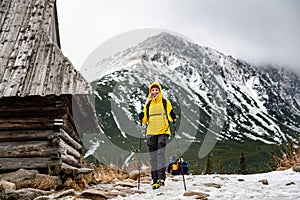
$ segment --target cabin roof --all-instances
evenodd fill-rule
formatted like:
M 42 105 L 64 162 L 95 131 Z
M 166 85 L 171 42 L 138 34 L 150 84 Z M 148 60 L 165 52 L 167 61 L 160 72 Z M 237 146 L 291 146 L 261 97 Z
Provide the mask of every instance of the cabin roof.
M 59 29 L 55 0 L 2 0 L 0 11 L 0 97 L 11 96 L 22 96 L 39 95 L 43 96 L 53 94 L 57 95 L 64 94 L 90 94 L 92 90 L 90 85 L 74 67 L 70 61 L 63 54 L 60 48 Z

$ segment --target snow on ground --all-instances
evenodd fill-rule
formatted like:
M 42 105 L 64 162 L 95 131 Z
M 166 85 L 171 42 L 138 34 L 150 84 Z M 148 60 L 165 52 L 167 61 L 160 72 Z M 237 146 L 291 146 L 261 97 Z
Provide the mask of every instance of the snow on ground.
M 235 199 L 240 200 L 248 199 L 257 200 L 278 200 L 276 199 L 293 200 L 300 199 L 300 173 L 295 172 L 291 169 L 284 171 L 275 171 L 267 173 L 248 175 L 189 175 L 185 176 L 187 191 L 200 192 L 210 195 L 206 199 L 218 199 L 231 200 Z M 166 186 L 160 188 L 154 191 L 149 184 L 141 184 L 140 190 L 145 192 L 145 194 L 135 194 L 130 196 L 113 198 L 116 200 L 133 199 L 141 199 L 145 200 L 149 199 L 170 200 L 196 199 L 196 196 L 192 196 L 188 197 L 183 195 L 185 191 L 183 185 L 182 176 L 176 176 L 172 177 L 168 177 L 166 181 Z M 265 178 L 268 182 L 268 185 L 265 185 L 259 181 Z M 213 183 L 220 186 L 220 188 L 209 186 L 207 185 Z

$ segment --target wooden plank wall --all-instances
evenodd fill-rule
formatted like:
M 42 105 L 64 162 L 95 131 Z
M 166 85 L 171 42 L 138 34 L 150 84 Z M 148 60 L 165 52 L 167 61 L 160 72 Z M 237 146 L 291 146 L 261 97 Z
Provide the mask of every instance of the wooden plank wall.
M 52 95 L 47 96 L 7 97 L 0 99 L 0 171 L 11 171 L 21 168 L 47 170 L 50 174 L 55 174 L 59 173 L 62 167 L 81 167 L 82 140 L 77 132 L 72 115 L 72 95 L 62 95 L 60 96 Z
M 68 58 L 64 56 L 60 48 L 58 18 L 56 8 L 56 0 L 1 0 L 0 5 L 0 103 L 0 171 L 12 170 L 20 168 L 37 169 L 49 169 L 57 172 L 63 167 L 80 167 L 81 161 L 82 142 L 80 138 L 80 133 L 94 132 L 101 133 L 102 131 L 99 125 L 93 108 L 85 95 L 92 94 L 92 87 L 74 67 Z M 73 95 L 79 95 L 79 97 L 73 98 Z M 75 106 L 75 111 L 71 110 Z

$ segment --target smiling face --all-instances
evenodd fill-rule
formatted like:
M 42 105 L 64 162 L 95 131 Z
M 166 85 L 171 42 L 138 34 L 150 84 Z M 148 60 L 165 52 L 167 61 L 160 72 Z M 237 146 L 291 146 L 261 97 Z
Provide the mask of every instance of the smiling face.
M 154 87 L 151 88 L 150 91 L 152 97 L 155 98 L 159 95 L 160 91 L 160 89 L 159 88 L 154 86 Z

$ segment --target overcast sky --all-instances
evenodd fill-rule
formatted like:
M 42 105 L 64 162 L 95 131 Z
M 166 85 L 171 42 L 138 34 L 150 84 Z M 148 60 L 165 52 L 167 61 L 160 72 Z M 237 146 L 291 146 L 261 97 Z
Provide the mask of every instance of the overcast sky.
M 272 63 L 300 69 L 300 0 L 294 0 L 57 0 L 58 17 L 59 23 L 61 44 L 63 52 L 71 61 L 77 69 L 80 69 L 85 61 L 97 47 L 107 45 L 117 46 L 128 45 L 113 40 L 126 33 L 134 34 L 136 29 L 138 33 L 162 29 L 173 31 L 183 35 L 201 46 L 208 46 L 228 55 L 256 64 L 267 63 Z M 142 42 L 140 34 L 135 35 L 130 42 Z

